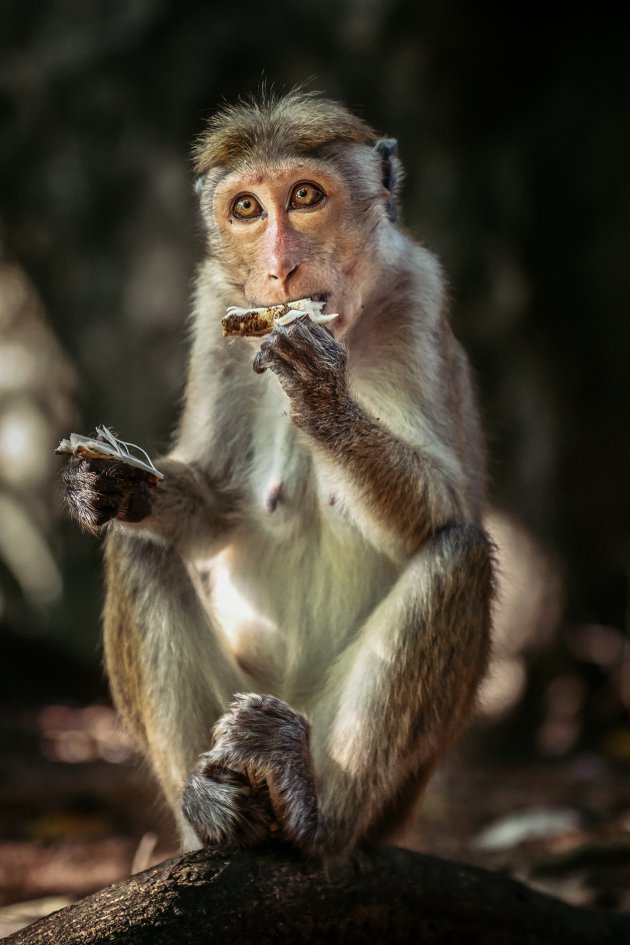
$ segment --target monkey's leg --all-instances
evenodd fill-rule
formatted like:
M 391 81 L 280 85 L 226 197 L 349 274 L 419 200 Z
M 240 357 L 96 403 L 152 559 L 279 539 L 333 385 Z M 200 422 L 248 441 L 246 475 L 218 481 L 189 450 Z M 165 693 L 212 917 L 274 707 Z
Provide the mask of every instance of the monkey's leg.
M 412 559 L 390 593 L 371 614 L 358 635 L 334 667 L 311 716 L 311 748 L 307 721 L 284 703 L 271 697 L 241 696 L 215 727 L 216 747 L 206 755 L 207 761 L 245 769 L 266 780 L 276 817 L 285 838 L 306 852 L 317 854 L 344 852 L 364 840 L 384 839 L 408 815 L 410 806 L 469 712 L 488 659 L 492 579 L 492 551 L 486 536 L 475 526 L 451 526 L 427 541 Z
M 405 821 L 413 804 L 445 750 L 469 717 L 489 657 L 493 574 L 492 548 L 486 536 L 475 526 L 449 526 L 425 543 L 411 560 L 396 585 L 367 620 L 359 637 L 335 668 L 327 689 L 333 710 L 327 710 L 326 696 L 313 717 L 313 750 L 319 806 L 318 835 L 315 842 L 325 844 L 329 835 L 350 846 L 360 839 L 384 839 Z
M 170 546 L 117 531 L 109 536 L 106 551 L 108 586 L 105 613 L 105 657 L 114 701 L 136 741 L 148 757 L 168 801 L 180 822 L 186 847 L 200 845 L 180 813 L 181 796 L 188 775 L 201 752 L 211 746 L 213 725 L 245 683 L 242 673 L 216 632 L 179 554 Z M 255 793 L 242 773 L 217 770 L 216 777 L 206 785 L 211 802 L 217 835 L 227 841 L 236 833 L 253 830 L 259 840 L 273 818 L 265 796 Z

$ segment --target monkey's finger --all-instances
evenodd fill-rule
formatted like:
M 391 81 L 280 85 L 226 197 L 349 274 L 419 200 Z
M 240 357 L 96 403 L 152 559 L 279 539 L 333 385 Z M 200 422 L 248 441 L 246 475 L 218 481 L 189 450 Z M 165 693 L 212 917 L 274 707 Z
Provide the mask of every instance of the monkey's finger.
M 255 372 L 261 374 L 268 369 L 272 370 L 280 379 L 290 383 L 294 371 L 293 358 L 282 354 L 279 350 L 277 344 L 271 337 L 263 342 L 259 351 L 253 359 L 253 368 Z
M 334 340 L 336 345 L 340 343 L 335 341 L 333 331 L 332 333 L 332 328 L 327 325 L 314 322 L 309 320 L 307 326 L 310 333 L 317 338 L 330 340 Z
M 284 377 L 288 380 L 292 372 L 290 363 L 283 364 L 279 358 L 275 356 L 275 352 L 258 352 L 254 358 L 252 363 L 253 369 L 257 374 L 262 374 L 269 369 L 273 371 L 276 375 Z
M 307 320 L 302 320 L 290 326 L 287 331 L 287 336 L 299 346 L 306 349 L 315 350 L 321 353 L 324 351 L 323 339 L 328 337 L 328 333 L 324 331 L 321 327 Z
M 230 779 L 239 779 L 241 784 L 249 788 L 258 782 L 264 780 L 263 773 L 264 766 L 260 766 L 250 752 L 239 750 L 239 746 L 219 744 L 203 755 L 204 766 L 203 771 L 204 775 L 220 780 L 224 779 L 225 775 L 219 775 L 218 772 L 225 772 Z M 209 776 L 206 772 L 211 772 Z
M 266 348 L 265 350 L 261 349 L 255 355 L 252 363 L 253 369 L 256 373 L 261 374 L 271 367 L 273 359 L 271 354 Z
M 256 373 L 262 373 L 273 365 L 275 347 L 275 343 L 278 337 L 285 333 L 285 328 L 279 327 L 274 329 L 272 333 L 261 342 L 260 348 L 253 360 L 253 368 Z
M 317 349 L 320 355 L 321 359 L 326 361 L 332 365 L 337 365 L 344 370 L 347 359 L 347 351 L 344 344 L 338 341 L 327 326 L 311 323 L 308 327 L 311 345 Z
M 323 365 L 334 370 L 345 365 L 346 352 L 344 346 L 334 339 L 333 335 L 325 327 L 309 322 L 302 322 L 290 327 L 287 334 L 295 349 L 300 355 L 305 367 L 310 370 L 312 375 L 319 374 Z
M 202 755 L 196 770 L 205 777 L 214 779 L 217 783 L 224 783 L 231 784 L 236 787 L 248 788 L 249 783 L 247 777 L 243 771 L 236 768 L 229 768 L 225 761 L 217 751 L 212 752 L 207 752 Z
M 318 372 L 318 366 L 321 360 L 318 348 L 312 344 L 308 336 L 304 336 L 303 331 L 293 332 L 292 327 L 283 334 L 278 336 L 274 341 L 274 353 L 277 361 L 281 362 L 284 366 L 300 376 L 303 381 L 307 382 L 313 379 Z

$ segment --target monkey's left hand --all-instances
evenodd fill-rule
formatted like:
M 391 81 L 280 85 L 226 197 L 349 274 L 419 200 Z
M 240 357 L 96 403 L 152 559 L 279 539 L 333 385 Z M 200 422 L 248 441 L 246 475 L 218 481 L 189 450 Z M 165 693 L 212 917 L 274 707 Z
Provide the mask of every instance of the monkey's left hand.
M 292 418 L 299 427 L 314 433 L 319 425 L 337 414 L 341 406 L 348 398 L 346 378 L 346 349 L 328 330 L 305 319 L 301 319 L 286 327 L 277 327 L 263 342 L 253 361 L 253 368 L 259 374 L 270 368 L 276 375 L 290 400 Z

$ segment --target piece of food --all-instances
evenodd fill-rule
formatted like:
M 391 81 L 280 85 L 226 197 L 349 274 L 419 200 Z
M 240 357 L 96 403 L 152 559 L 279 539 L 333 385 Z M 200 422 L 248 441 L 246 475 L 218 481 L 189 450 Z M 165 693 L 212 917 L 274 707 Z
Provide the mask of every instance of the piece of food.
M 231 306 L 222 320 L 223 336 L 261 337 L 271 332 L 277 325 L 286 326 L 298 318 L 307 317 L 315 323 L 325 323 L 337 318 L 338 314 L 322 314 L 325 303 L 306 298 L 282 304 L 250 309 Z
M 64 453 L 85 457 L 90 459 L 113 460 L 133 467 L 144 472 L 149 480 L 158 481 L 164 479 L 163 475 L 153 464 L 147 453 L 141 448 L 131 443 L 124 442 L 115 437 L 108 428 L 102 426 L 96 428 L 96 437 L 88 437 L 72 433 L 69 438 L 62 439 L 55 451 L 58 455 Z M 141 454 L 143 459 L 132 454 L 131 449 Z

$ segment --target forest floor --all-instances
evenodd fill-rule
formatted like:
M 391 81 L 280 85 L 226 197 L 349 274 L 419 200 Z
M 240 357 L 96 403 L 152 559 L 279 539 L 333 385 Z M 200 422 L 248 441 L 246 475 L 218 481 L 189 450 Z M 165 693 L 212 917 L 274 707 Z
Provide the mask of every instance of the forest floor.
M 16 707 L 0 711 L 0 938 L 60 907 L 177 853 L 174 829 L 150 776 L 132 756 L 109 705 Z M 591 754 L 551 763 L 535 759 L 507 764 L 485 757 L 478 744 L 455 751 L 433 780 L 402 846 L 504 872 L 570 903 L 630 910 L 630 801 L 628 765 L 615 765 Z

